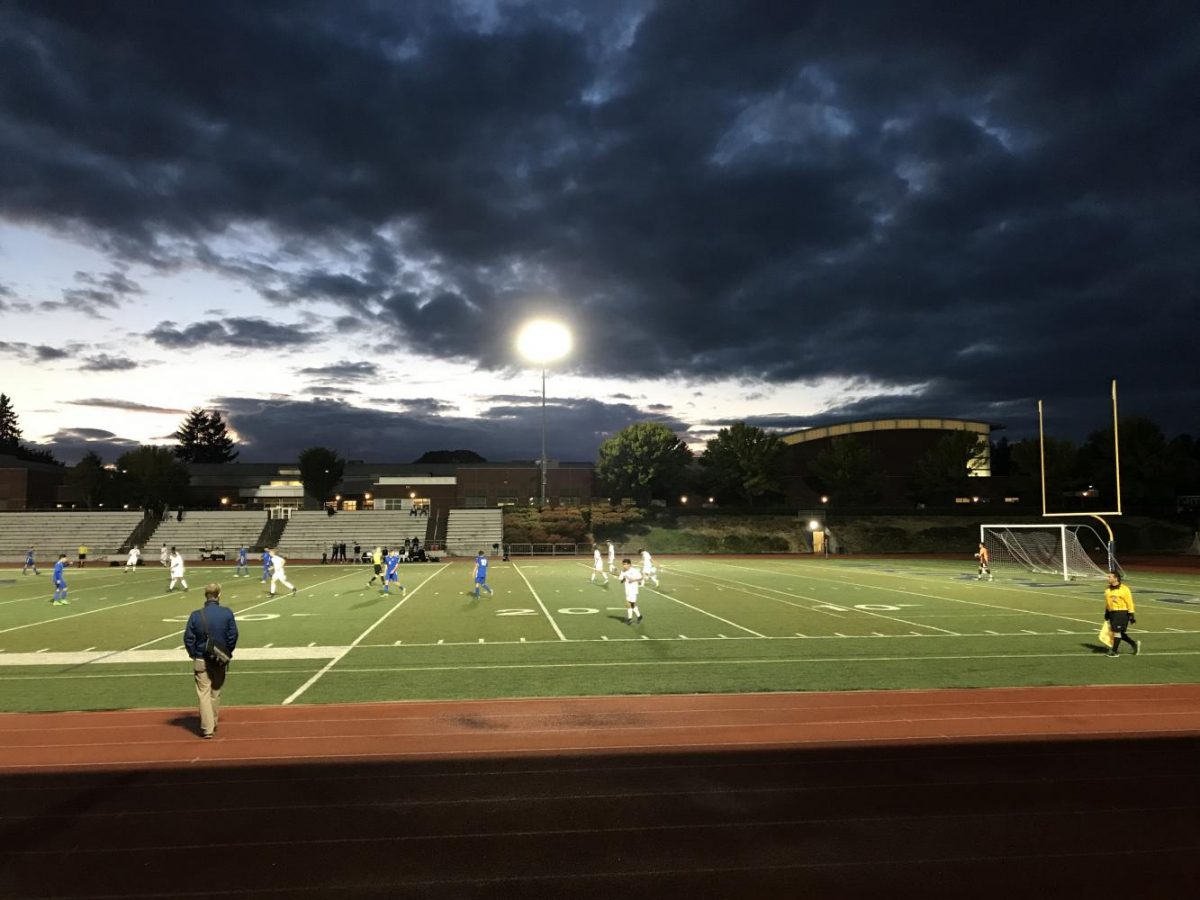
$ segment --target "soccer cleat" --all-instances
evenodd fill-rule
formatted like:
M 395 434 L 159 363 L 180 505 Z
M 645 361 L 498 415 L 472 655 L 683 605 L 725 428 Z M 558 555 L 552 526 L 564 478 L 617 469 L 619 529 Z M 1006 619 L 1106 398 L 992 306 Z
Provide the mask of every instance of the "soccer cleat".
M 1105 655 L 1109 658 L 1116 658 L 1119 656 L 1118 652 L 1114 650 L 1111 650 Z
M 641 624 L 643 617 L 640 613 L 637 618 L 637 624 Z
M 1135 656 L 1140 654 L 1141 650 L 1142 641 L 1138 639 L 1135 643 L 1134 650 L 1133 652 Z
M 297 588 L 295 587 L 293 587 L 291 593 L 293 596 L 297 594 Z

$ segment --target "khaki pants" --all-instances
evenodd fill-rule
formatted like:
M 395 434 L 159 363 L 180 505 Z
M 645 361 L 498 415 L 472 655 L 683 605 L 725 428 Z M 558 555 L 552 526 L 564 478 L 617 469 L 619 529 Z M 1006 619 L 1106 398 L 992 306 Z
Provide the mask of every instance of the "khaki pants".
M 216 663 L 203 659 L 193 659 L 196 691 L 198 698 L 202 734 L 210 735 L 217 729 L 220 703 L 220 692 L 225 680 L 226 668 Z

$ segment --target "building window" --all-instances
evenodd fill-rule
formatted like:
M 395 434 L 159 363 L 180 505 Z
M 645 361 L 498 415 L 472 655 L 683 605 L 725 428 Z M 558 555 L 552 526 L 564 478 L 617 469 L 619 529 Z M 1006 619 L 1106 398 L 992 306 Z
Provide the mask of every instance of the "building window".
M 464 504 L 466 508 L 486 508 L 488 504 L 486 495 L 468 495 L 464 497 Z
M 565 507 L 578 507 L 580 504 L 580 496 L 560 496 L 559 501 L 559 505 Z
M 497 498 L 497 506 L 501 507 L 508 506 L 515 506 L 518 502 L 518 498 L 514 496 L 503 496 Z

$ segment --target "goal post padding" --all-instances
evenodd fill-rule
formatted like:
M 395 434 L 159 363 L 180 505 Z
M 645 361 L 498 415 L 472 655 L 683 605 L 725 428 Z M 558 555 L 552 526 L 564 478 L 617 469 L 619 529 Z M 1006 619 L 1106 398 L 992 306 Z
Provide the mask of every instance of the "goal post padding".
M 1035 573 L 1055 575 L 1067 580 L 1079 577 L 1107 577 L 1108 571 L 1092 560 L 1080 541 L 1080 533 L 1094 537 L 1098 546 L 1105 547 L 1105 543 L 1090 526 L 1070 524 L 985 524 L 980 526 L 980 542 L 987 548 L 992 565 L 1015 564 Z

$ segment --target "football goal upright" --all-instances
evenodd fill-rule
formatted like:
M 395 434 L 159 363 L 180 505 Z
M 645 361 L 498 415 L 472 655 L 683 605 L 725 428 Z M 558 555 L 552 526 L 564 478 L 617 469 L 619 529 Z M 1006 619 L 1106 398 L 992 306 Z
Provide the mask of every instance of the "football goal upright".
M 1044 425 L 1044 401 L 1038 400 L 1039 441 L 1042 512 L 1043 518 L 1089 517 L 1099 521 L 1107 533 L 1107 572 L 1120 572 L 1116 556 L 1115 537 L 1111 527 L 1104 516 L 1122 516 L 1121 497 L 1118 403 L 1117 398 L 1117 383 L 1115 379 L 1111 383 L 1111 400 L 1115 497 L 1115 509 L 1092 512 L 1055 512 L 1048 509 L 1047 496 Z
M 985 524 L 980 526 L 980 542 L 988 549 L 991 566 L 1015 564 L 1035 573 L 1060 576 L 1066 581 L 1081 577 L 1106 577 L 1107 571 L 1091 559 L 1080 537 L 1097 547 L 1104 547 L 1105 542 L 1089 525 L 1045 523 L 1041 524 Z

